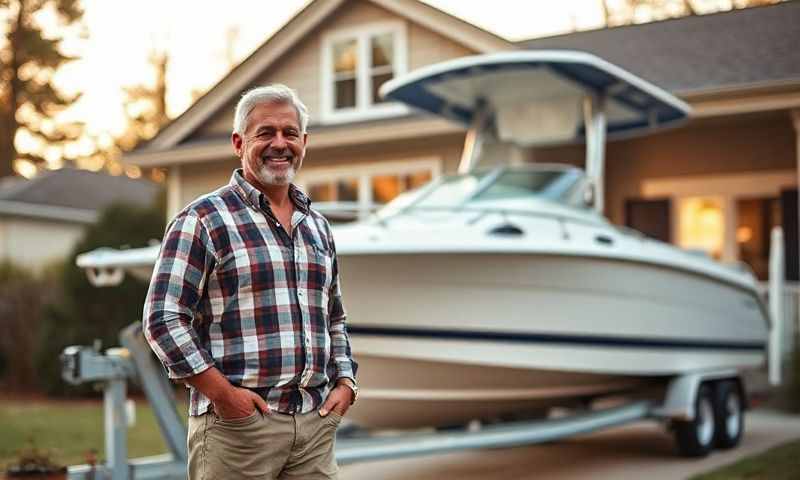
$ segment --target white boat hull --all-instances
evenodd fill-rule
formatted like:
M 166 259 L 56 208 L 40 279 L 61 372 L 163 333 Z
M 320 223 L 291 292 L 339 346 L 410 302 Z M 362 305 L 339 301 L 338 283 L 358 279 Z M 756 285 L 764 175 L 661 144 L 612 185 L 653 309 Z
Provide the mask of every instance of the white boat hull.
M 754 368 L 764 363 L 767 325 L 760 302 L 744 288 L 676 269 L 611 259 L 551 255 L 440 253 L 428 254 L 342 255 L 340 259 L 353 348 L 359 364 L 359 381 L 363 394 L 351 417 L 357 422 L 370 427 L 406 427 L 462 423 L 474 418 L 494 418 L 633 388 L 649 379 L 661 380 L 683 373 L 706 370 Z

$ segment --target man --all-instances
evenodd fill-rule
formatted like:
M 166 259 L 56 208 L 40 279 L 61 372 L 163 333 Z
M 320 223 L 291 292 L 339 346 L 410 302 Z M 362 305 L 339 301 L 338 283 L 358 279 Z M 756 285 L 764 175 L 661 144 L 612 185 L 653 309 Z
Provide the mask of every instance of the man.
M 229 184 L 192 202 L 178 214 L 167 229 L 145 303 L 144 330 L 149 343 L 166 368 L 170 377 L 190 385 L 189 450 L 189 479 L 286 478 L 336 478 L 338 470 L 333 453 L 336 427 L 357 395 L 355 380 L 357 365 L 352 358 L 339 287 L 337 259 L 329 225 L 322 215 L 310 208 L 310 201 L 291 181 L 303 163 L 307 140 L 308 111 L 293 90 L 283 85 L 271 85 L 248 91 L 237 104 L 231 138 L 235 154 L 241 159 L 242 168 L 234 171 Z

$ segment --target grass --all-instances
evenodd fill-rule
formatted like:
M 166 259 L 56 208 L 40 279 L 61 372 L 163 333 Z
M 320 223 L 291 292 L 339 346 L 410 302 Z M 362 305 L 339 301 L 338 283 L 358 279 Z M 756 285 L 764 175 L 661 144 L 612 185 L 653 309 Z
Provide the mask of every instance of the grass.
M 800 440 L 796 440 L 770 449 L 763 453 L 745 458 L 732 464 L 708 473 L 693 477 L 691 480 L 795 480 L 800 476 Z
M 15 458 L 19 450 L 34 447 L 39 450 L 50 451 L 54 462 L 65 465 L 85 463 L 87 451 L 95 450 L 99 461 L 104 461 L 103 405 L 102 401 L 61 401 L 9 399 L 1 399 L 0 405 L 0 471 L 4 470 Z M 163 441 L 151 408 L 145 400 L 137 400 L 136 405 L 136 424 L 128 430 L 128 451 L 131 458 L 165 453 L 167 448 Z M 179 411 L 185 411 L 185 405 L 179 405 Z

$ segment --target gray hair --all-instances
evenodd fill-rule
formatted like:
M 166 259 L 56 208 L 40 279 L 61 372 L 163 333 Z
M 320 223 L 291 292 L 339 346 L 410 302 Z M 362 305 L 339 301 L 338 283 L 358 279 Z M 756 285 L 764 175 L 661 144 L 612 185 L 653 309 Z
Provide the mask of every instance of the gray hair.
M 242 135 L 245 129 L 247 118 L 253 109 L 258 105 L 268 103 L 285 103 L 290 105 L 295 108 L 300 125 L 301 132 L 305 134 L 309 120 L 308 110 L 294 90 L 282 84 L 272 84 L 254 88 L 244 93 L 236 106 L 234 115 L 233 132 Z

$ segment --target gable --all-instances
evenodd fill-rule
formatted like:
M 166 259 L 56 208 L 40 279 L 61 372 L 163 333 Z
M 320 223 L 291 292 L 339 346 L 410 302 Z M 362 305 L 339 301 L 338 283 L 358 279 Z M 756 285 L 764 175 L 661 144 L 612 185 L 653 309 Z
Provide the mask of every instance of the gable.
M 402 24 L 404 30 L 407 53 L 407 71 L 429 64 L 476 53 L 477 51 L 366 0 L 352 0 L 345 3 L 325 19 L 319 27 L 310 32 L 250 83 L 247 88 L 270 83 L 284 83 L 295 89 L 309 108 L 312 128 L 320 125 L 322 109 L 323 71 L 323 39 L 329 35 L 352 31 L 372 25 Z M 220 139 L 230 135 L 237 95 L 229 100 L 181 143 L 213 139 Z

